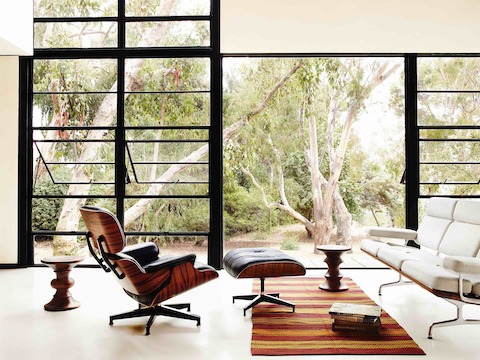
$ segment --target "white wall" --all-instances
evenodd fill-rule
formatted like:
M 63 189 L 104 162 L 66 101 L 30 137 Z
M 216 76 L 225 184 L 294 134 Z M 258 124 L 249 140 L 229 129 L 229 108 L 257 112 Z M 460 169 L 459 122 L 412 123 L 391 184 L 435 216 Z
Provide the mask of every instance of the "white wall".
M 0 9 L 0 55 L 33 55 L 33 0 L 15 0 L 13 1 L 1 0 Z
M 0 140 L 0 264 L 14 264 L 18 263 L 17 256 L 18 242 L 17 238 L 18 182 L 18 90 L 18 57 L 14 56 L 0 56 L 0 125 L 2 130 Z
M 288 52 L 363 53 L 400 53 L 409 52 L 418 53 L 441 52 L 480 52 L 480 0 L 294 0 L 221 0 L 221 51 L 227 53 L 255 52 L 276 53 Z

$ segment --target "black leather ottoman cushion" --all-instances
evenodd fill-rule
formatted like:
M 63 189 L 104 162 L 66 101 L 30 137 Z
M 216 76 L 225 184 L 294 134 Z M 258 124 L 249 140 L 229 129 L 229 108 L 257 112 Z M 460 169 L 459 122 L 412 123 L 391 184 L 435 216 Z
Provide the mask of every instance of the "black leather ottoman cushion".
M 229 251 L 224 258 L 224 268 L 230 275 L 236 278 L 261 278 L 287 276 L 300 276 L 305 274 L 305 268 L 301 263 L 291 256 L 286 254 L 279 250 L 267 248 L 243 248 Z

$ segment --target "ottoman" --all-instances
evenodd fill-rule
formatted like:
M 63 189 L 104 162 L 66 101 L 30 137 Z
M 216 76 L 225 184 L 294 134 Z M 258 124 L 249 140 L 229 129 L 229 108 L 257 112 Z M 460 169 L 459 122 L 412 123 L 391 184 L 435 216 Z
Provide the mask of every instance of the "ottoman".
M 295 305 L 279 298 L 279 294 L 265 294 L 265 278 L 271 277 L 292 276 L 300 276 L 305 275 L 305 267 L 297 260 L 279 250 L 266 248 L 242 248 L 232 250 L 227 253 L 224 258 L 224 268 L 230 275 L 236 278 L 260 278 L 260 293 L 256 295 L 241 295 L 233 296 L 233 303 L 237 299 L 248 300 L 252 300 L 244 309 L 244 316 L 246 315 L 246 311 L 256 305 L 262 302 L 272 303 L 291 307 L 295 312 Z

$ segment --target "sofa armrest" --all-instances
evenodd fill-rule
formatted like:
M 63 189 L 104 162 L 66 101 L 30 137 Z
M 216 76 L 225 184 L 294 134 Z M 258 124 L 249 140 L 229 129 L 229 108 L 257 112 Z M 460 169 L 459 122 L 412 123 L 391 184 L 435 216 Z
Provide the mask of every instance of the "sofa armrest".
M 374 236 L 388 238 L 395 238 L 409 240 L 415 240 L 417 237 L 417 233 L 415 230 L 398 228 L 380 227 L 368 227 L 367 230 L 367 234 Z
M 480 274 L 480 258 L 460 256 L 446 256 L 443 260 L 443 266 L 447 269 L 458 273 L 465 274 Z

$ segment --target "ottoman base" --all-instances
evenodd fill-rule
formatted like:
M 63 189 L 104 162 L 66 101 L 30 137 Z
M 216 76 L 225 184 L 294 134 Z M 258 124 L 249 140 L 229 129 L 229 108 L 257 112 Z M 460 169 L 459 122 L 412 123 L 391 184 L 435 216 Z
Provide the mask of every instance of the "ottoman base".
M 233 302 L 238 299 L 239 300 L 252 300 L 243 310 L 244 316 L 246 316 L 246 311 L 260 303 L 265 302 L 291 307 L 293 313 L 295 310 L 295 304 L 281 299 L 279 297 L 279 293 L 267 294 L 264 293 L 264 282 L 265 278 L 260 278 L 261 284 L 261 289 L 259 295 L 241 295 L 233 296 Z

